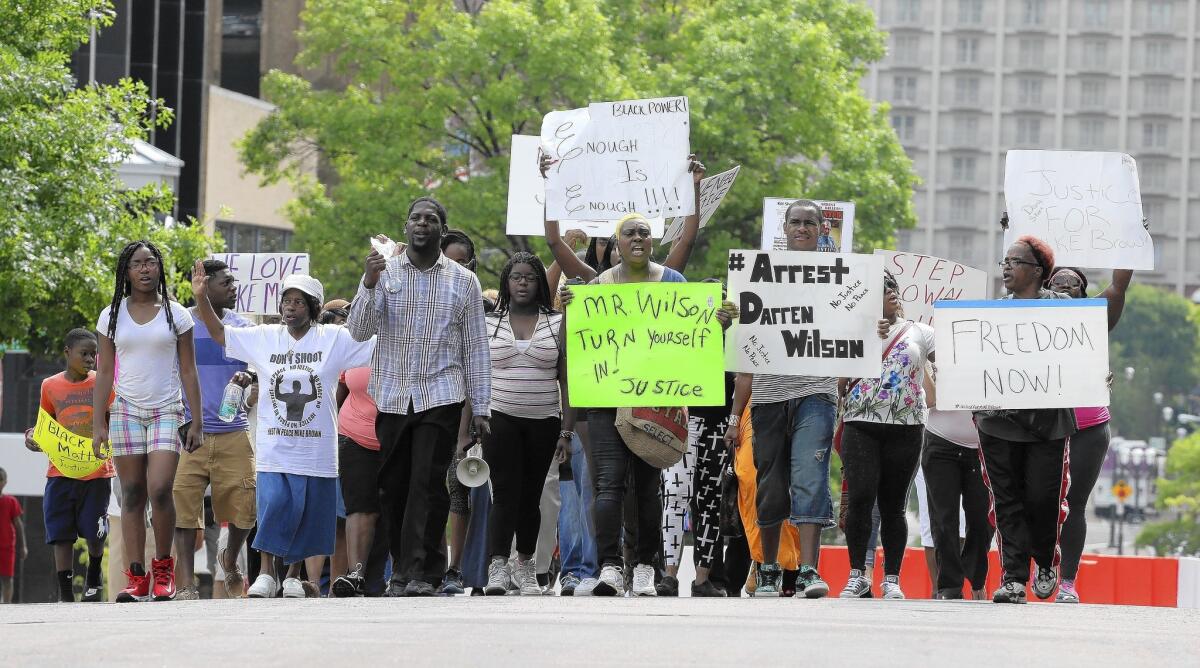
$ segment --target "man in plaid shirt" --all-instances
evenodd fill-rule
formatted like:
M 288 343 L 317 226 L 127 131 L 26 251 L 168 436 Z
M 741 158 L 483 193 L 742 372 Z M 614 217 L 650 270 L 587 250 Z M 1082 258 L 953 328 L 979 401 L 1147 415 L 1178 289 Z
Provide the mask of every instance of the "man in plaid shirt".
M 393 561 L 391 595 L 432 596 L 446 569 L 445 529 L 450 503 L 444 480 L 450 462 L 465 400 L 470 402 L 476 434 L 489 433 L 491 365 L 485 330 L 481 288 L 475 275 L 441 254 L 440 240 L 447 228 L 446 211 L 434 198 L 421 197 L 411 204 L 405 229 L 408 245 L 403 253 L 386 259 L 374 249 L 366 259 L 364 275 L 346 324 L 355 341 L 378 337 L 368 390 L 379 408 L 376 429 L 382 456 L 379 482 Z

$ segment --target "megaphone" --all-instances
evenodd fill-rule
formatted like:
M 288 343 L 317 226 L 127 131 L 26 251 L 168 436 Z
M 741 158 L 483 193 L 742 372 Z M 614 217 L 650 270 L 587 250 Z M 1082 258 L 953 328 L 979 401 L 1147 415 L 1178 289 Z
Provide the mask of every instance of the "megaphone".
M 462 484 L 471 488 L 479 487 L 488 482 L 490 478 L 490 468 L 482 456 L 482 446 L 477 443 L 467 451 L 467 456 L 459 462 L 456 468 L 456 476 Z

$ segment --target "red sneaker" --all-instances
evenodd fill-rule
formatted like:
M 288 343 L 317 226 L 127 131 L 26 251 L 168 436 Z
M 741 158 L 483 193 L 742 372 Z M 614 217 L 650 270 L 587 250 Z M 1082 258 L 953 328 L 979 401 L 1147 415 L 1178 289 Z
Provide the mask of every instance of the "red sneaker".
M 126 569 L 125 573 L 128 583 L 127 587 L 119 593 L 116 598 L 116 602 L 140 602 L 149 600 L 150 596 L 150 578 L 148 575 L 136 576 Z
M 151 569 L 153 580 L 152 594 L 155 601 L 166 601 L 173 600 L 176 594 L 176 589 L 174 579 L 174 559 L 170 556 L 160 559 L 153 559 Z

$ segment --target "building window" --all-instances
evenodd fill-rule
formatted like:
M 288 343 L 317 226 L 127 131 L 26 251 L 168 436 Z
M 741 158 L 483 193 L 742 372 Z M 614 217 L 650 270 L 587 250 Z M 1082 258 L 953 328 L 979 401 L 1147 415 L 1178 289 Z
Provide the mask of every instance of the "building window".
M 976 77 L 960 77 L 955 80 L 955 102 L 959 104 L 977 104 L 979 96 L 979 79 Z
M 899 102 L 915 102 L 917 95 L 917 86 L 916 77 L 912 76 L 893 76 L 893 100 Z
M 920 0 L 898 0 L 896 18 L 897 22 L 914 23 L 919 22 L 921 13 Z
M 973 116 L 966 116 L 954 118 L 953 135 L 954 143 L 961 145 L 974 146 L 979 144 L 979 125 L 978 118 Z
M 904 142 L 908 141 L 912 141 L 915 135 L 915 116 L 908 114 L 892 114 L 891 119 L 892 125 L 895 130 L 900 141 Z
M 1083 148 L 1091 149 L 1095 149 L 1103 147 L 1105 143 L 1105 138 L 1106 122 L 1102 119 L 1085 119 L 1081 121 L 1080 132 L 1080 143 Z
M 1023 4 L 1022 23 L 1027 26 L 1038 26 L 1042 25 L 1044 21 L 1045 5 L 1044 0 L 1024 0 Z
M 1107 40 L 1086 40 L 1083 45 L 1083 63 L 1084 67 L 1095 69 L 1103 69 L 1107 67 Z
M 1019 45 L 1018 62 L 1020 67 L 1027 68 L 1041 68 L 1044 61 L 1044 40 L 1040 38 L 1020 38 Z
M 1174 0 L 1150 0 L 1148 4 L 1147 21 L 1147 27 L 1153 30 L 1161 30 L 1166 31 L 1173 30 L 1172 19 Z
M 893 35 L 893 61 L 898 64 L 916 64 L 918 60 L 919 48 L 919 36 L 913 35 Z
M 1161 72 L 1166 72 L 1170 70 L 1171 66 L 1171 43 L 1163 41 L 1152 41 L 1145 44 L 1145 69 L 1150 71 Z
M 1155 200 L 1143 201 L 1143 214 L 1152 229 L 1157 226 L 1162 226 L 1165 222 L 1165 205 L 1163 201 Z M 1161 266 L 1158 255 L 1159 250 L 1163 245 L 1162 240 L 1156 237 L 1154 241 L 1156 257 L 1155 266 Z
M 261 52 L 262 0 L 225 0 L 222 5 L 222 34 L 220 44 L 220 86 L 253 97 L 259 97 L 261 75 L 260 58 Z
M 1166 166 L 1164 162 L 1160 160 L 1145 160 L 1138 167 L 1140 183 L 1144 188 L 1166 190 Z
M 261 253 L 284 252 L 288 250 L 292 234 L 290 231 L 274 228 L 223 221 L 216 221 L 216 228 L 221 234 L 225 241 L 225 251 L 241 253 Z
M 968 156 L 957 156 L 952 158 L 952 181 L 956 183 L 969 185 L 975 183 L 976 158 Z
M 978 38 L 971 37 L 969 38 L 958 38 L 956 44 L 957 62 L 960 64 L 975 64 L 978 60 L 979 42 Z
M 1143 130 L 1142 143 L 1144 148 L 1152 148 L 1165 149 L 1167 145 L 1168 132 L 1167 123 L 1158 121 L 1143 122 Z
M 1108 20 L 1108 0 L 1085 0 L 1084 7 L 1084 26 L 1091 28 L 1106 28 Z
M 974 196 L 965 194 L 957 194 L 950 197 L 950 205 L 951 223 L 965 224 L 969 225 L 974 223 Z
M 947 240 L 947 252 L 950 259 L 968 264 L 974 264 L 973 234 L 969 232 L 949 232 Z M 960 219 L 954 222 L 970 223 L 970 220 Z
M 1146 80 L 1144 83 L 1144 109 L 1148 111 L 1167 111 L 1169 106 L 1170 90 L 1170 82 L 1158 80 Z
M 1017 136 L 1016 143 L 1023 146 L 1034 145 L 1039 145 L 1041 142 L 1040 129 L 1041 131 L 1041 119 L 1037 118 L 1017 118 Z
M 1106 82 L 1102 80 L 1084 80 L 1081 84 L 1081 91 L 1080 102 L 1082 107 L 1090 109 L 1095 109 L 1104 107 L 1106 102 Z
M 958 23 L 961 25 L 978 25 L 982 23 L 982 0 L 958 0 Z
M 1040 105 L 1042 102 L 1042 92 L 1043 82 L 1039 79 L 1030 79 L 1026 78 L 1018 80 L 1018 104 L 1023 105 Z

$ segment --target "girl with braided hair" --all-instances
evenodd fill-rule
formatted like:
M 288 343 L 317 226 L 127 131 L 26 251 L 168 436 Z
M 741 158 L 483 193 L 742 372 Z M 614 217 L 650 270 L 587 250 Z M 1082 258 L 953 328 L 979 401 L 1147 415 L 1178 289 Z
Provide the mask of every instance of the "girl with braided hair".
M 166 284 L 162 254 L 150 241 L 142 240 L 128 244 L 119 255 L 112 303 L 100 313 L 97 325 L 100 352 L 94 397 L 93 447 L 99 458 L 103 444 L 110 441 L 116 470 L 122 489 L 122 523 L 128 585 L 117 597 L 118 602 L 174 599 L 174 562 L 170 554 L 176 519 L 172 491 L 181 446 L 191 453 L 203 442 L 202 422 L 196 419 L 185 425 L 181 392 L 187 399 L 192 415 L 202 415 L 201 397 L 195 361 L 191 316 L 185 308 L 171 299 Z M 150 498 L 156 553 L 148 576 L 141 560 L 145 550 L 145 505 Z M 122 371 L 115 383 L 115 401 L 109 407 L 107 400 L 114 388 L 114 368 L 118 360 Z M 105 422 L 105 415 L 109 413 L 111 425 Z

